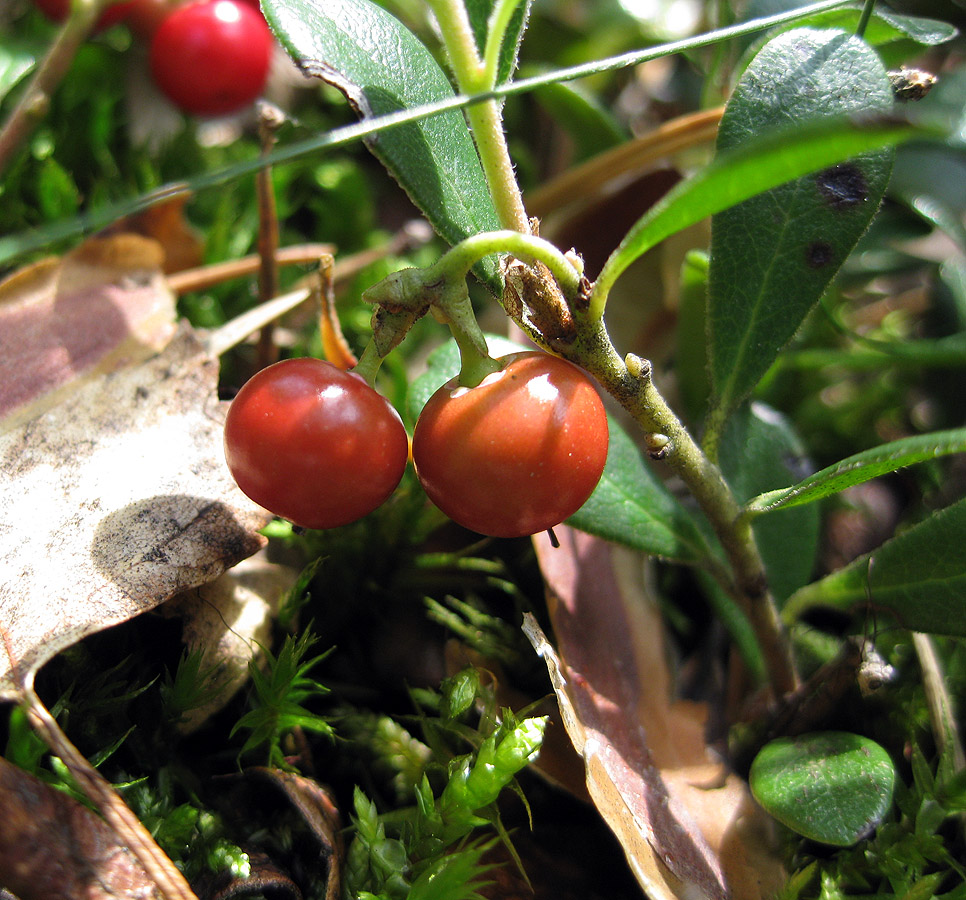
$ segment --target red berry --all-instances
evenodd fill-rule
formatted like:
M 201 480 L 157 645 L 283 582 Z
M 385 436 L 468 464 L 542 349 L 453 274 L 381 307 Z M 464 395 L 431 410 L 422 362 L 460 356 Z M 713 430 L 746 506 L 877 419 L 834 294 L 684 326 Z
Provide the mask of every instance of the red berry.
M 222 115 L 238 110 L 256 99 L 263 89 L 270 67 L 273 51 L 272 35 L 261 14 L 241 0 L 195 0 L 173 10 L 156 30 L 150 45 L 150 62 L 153 78 L 160 89 L 179 107 L 189 113 L 204 116 Z
M 528 536 L 558 524 L 582 507 L 600 479 L 607 457 L 608 429 L 603 403 L 587 374 L 568 362 L 539 352 L 523 352 L 502 359 L 503 368 L 473 388 L 462 388 L 454 378 L 431 397 L 418 418 L 413 437 L 413 456 L 417 474 L 429 498 L 454 521 L 478 533 L 499 537 Z
M 103 30 L 125 20 L 132 7 L 136 4 L 138 0 L 127 0 L 127 2 L 114 3 L 103 10 L 94 27 L 95 31 Z M 51 20 L 55 22 L 61 22 L 66 19 L 70 10 L 71 0 L 35 0 L 35 5 Z
M 260 371 L 244 385 L 230 406 L 225 425 L 225 452 L 230 471 L 243 492 L 265 508 L 303 527 L 322 529 L 346 524 L 361 518 L 383 503 L 398 485 L 408 460 L 408 439 L 400 418 L 392 406 L 360 377 L 318 359 L 302 358 L 282 361 Z

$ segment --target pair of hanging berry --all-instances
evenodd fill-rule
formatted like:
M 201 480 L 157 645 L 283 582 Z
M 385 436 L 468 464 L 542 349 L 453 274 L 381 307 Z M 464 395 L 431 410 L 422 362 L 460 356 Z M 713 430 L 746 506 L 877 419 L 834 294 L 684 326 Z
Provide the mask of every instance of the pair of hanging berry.
M 236 112 L 254 101 L 261 93 L 268 77 L 274 50 L 274 40 L 256 0 L 123 0 L 106 7 L 94 28 L 100 30 L 122 23 L 149 44 L 150 70 L 156 85 L 174 104 L 189 114 L 200 116 L 219 116 Z M 37 5 L 51 20 L 62 21 L 69 12 L 70 0 L 36 0 Z
M 418 418 L 412 439 L 412 456 L 418 478 L 430 499 L 454 521 L 478 533 L 498 537 L 519 537 L 552 528 L 577 511 L 591 495 L 601 476 L 607 456 L 608 428 L 603 404 L 591 380 L 576 366 L 544 353 L 528 351 L 501 358 L 499 369 L 474 387 L 462 387 L 455 378 L 435 392 Z M 285 360 L 259 372 L 243 386 L 229 409 L 224 435 L 228 466 L 242 491 L 265 508 L 305 528 L 329 528 L 355 521 L 381 505 L 397 487 L 406 466 L 409 448 L 406 431 L 396 410 L 362 378 L 314 358 Z

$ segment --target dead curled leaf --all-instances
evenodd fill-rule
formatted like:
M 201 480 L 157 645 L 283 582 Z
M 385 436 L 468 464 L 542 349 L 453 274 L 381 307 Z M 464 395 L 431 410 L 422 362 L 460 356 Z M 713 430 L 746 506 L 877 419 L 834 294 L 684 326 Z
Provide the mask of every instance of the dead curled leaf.
M 12 276 L 0 288 L 0 332 L 8 358 L 0 358 L 0 398 L 8 412 L 0 426 L 0 698 L 17 699 L 40 665 L 83 637 L 147 611 L 181 591 L 210 581 L 264 544 L 257 532 L 270 517 L 238 491 L 224 463 L 222 444 L 223 405 L 217 401 L 218 362 L 186 325 L 174 335 L 173 305 L 157 270 L 160 258 L 143 238 L 123 234 L 79 249 L 60 262 L 50 261 Z
M 271 628 L 282 596 L 295 582 L 298 572 L 267 560 L 260 554 L 242 562 L 215 580 L 179 595 L 163 605 L 161 613 L 183 618 L 183 640 L 188 650 L 201 653 L 199 670 L 205 679 L 207 700 L 203 705 L 188 711 L 177 726 L 182 733 L 191 733 L 222 708 L 249 679 L 249 663 L 261 657 L 260 649 L 270 645 Z
M 155 900 L 162 896 L 153 882 L 109 826 L 101 818 L 72 798 L 0 758 L 0 882 L 23 900 Z
M 755 805 L 746 784 L 711 755 L 703 736 L 704 711 L 699 705 L 673 701 L 659 612 L 642 587 L 640 556 L 595 538 L 563 527 L 555 530 L 561 546 L 555 549 L 544 534 L 533 540 L 545 579 L 558 650 L 554 651 L 533 620 L 524 628 L 547 663 L 568 734 L 585 763 L 587 787 L 598 810 L 619 839 L 635 875 L 652 900 L 701 896 L 715 900 L 757 900 L 772 896 L 785 880 L 782 866 L 771 848 L 768 819 Z

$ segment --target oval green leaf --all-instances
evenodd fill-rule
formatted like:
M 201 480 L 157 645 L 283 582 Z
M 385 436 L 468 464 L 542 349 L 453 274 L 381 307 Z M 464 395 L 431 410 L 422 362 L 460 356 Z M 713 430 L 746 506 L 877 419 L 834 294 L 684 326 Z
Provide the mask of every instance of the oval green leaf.
M 759 494 L 746 504 L 745 509 L 751 516 L 813 502 L 879 476 L 913 464 L 946 455 L 966 452 L 966 427 L 900 439 L 851 456 L 814 474 L 792 486 Z
M 833 167 L 845 160 L 895 145 L 916 136 L 934 137 L 940 134 L 936 129 L 904 120 L 896 114 L 877 116 L 840 116 L 827 120 L 800 122 L 761 134 L 755 142 L 742 145 L 717 156 L 711 164 L 677 185 L 635 223 L 608 259 L 595 283 L 591 303 L 601 303 L 618 277 L 639 257 L 671 235 L 748 199 L 808 173 Z
M 888 182 L 892 158 L 891 152 L 866 153 L 835 165 L 817 166 L 814 174 L 789 182 L 715 215 L 712 224 L 708 317 L 710 369 L 713 390 L 712 421 L 719 422 L 746 398 L 800 326 L 875 215 Z M 798 121 L 813 121 L 824 117 L 887 111 L 893 107 L 892 88 L 876 53 L 860 39 L 841 31 L 798 29 L 780 35 L 765 46 L 742 76 L 728 104 L 719 129 L 718 150 L 723 152 L 759 141 L 761 133 Z
M 809 839 L 836 846 L 851 846 L 873 831 L 881 822 L 890 808 L 895 781 L 895 770 L 891 758 L 882 747 L 870 739 L 844 732 L 823 732 L 772 741 L 763 748 L 753 763 L 749 779 L 752 793 L 764 809 L 785 826 Z
M 44 48 L 31 42 L 16 40 L 7 35 L 0 47 L 0 101 L 35 67 L 38 58 L 42 55 Z
M 370 0 L 264 0 L 263 8 L 270 25 L 287 52 L 305 73 L 317 76 L 341 90 L 361 117 L 370 119 L 455 98 L 447 76 L 424 45 L 402 23 Z M 498 229 L 500 225 L 474 145 L 460 110 L 450 110 L 413 122 L 392 127 L 367 140 L 367 145 L 399 182 L 442 237 L 452 244 L 478 232 Z M 483 276 L 490 285 L 499 290 L 500 279 L 494 259 L 481 262 Z
M 843 568 L 797 591 L 784 606 L 783 617 L 791 622 L 809 608 L 822 606 L 846 611 L 871 601 L 877 610 L 890 612 L 903 627 L 916 631 L 966 637 L 966 500 L 962 500 L 936 513 Z

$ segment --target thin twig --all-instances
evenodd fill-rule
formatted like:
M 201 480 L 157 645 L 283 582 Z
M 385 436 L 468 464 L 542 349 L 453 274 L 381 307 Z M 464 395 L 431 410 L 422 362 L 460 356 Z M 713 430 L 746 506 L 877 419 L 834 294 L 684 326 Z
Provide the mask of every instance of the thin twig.
M 242 258 L 185 270 L 168 276 L 166 280 L 167 287 L 174 293 L 178 295 L 195 291 L 201 291 L 229 280 L 251 276 L 259 271 L 262 262 L 258 254 L 252 254 Z M 279 265 L 303 265 L 317 262 L 321 257 L 332 254 L 335 248 L 332 244 L 313 243 L 297 245 L 281 249 L 276 253 L 276 259 Z
M 932 638 L 927 634 L 912 632 L 912 638 L 922 672 L 923 684 L 931 724 L 937 746 L 942 754 L 951 751 L 955 771 L 959 771 L 966 767 L 966 761 L 952 698 L 949 693 L 939 659 Z
M 309 289 L 300 289 L 272 299 L 249 310 L 210 333 L 206 341 L 208 351 L 213 355 L 220 355 L 243 341 L 264 326 L 302 304 L 312 296 Z M 258 271 L 260 262 L 257 254 L 243 259 L 184 272 L 168 278 L 168 285 L 175 293 L 201 289 L 228 279 L 252 274 Z M 402 228 L 387 245 L 358 253 L 337 261 L 332 270 L 332 280 L 337 284 L 353 276 L 370 264 L 427 239 L 430 235 L 426 230 Z M 305 245 L 278 251 L 278 261 L 313 262 L 331 258 L 330 245 Z

